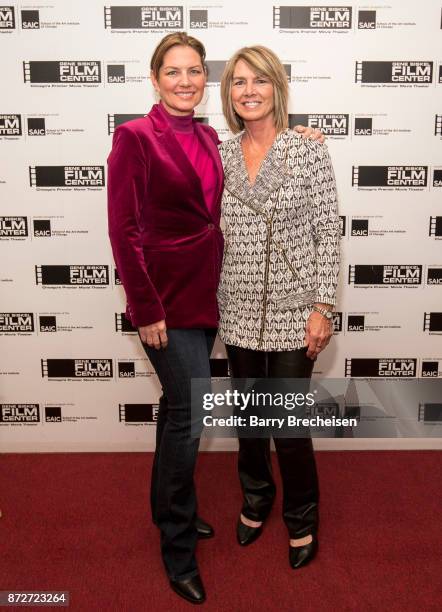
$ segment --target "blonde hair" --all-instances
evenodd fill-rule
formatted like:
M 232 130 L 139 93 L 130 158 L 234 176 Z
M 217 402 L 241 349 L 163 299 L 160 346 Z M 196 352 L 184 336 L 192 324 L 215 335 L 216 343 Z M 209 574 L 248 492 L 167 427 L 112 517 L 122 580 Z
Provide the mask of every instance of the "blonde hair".
M 277 133 L 288 127 L 288 99 L 289 91 L 287 74 L 281 62 L 274 52 L 263 46 L 257 45 L 249 47 L 244 47 L 237 51 L 228 62 L 223 73 L 221 81 L 221 93 L 223 112 L 228 125 L 232 133 L 236 134 L 244 129 L 244 122 L 234 109 L 231 97 L 231 90 L 235 65 L 240 60 L 245 61 L 256 74 L 266 77 L 272 82 L 274 89 L 274 115 L 275 125 Z
M 165 55 L 173 46 L 186 46 L 190 47 L 196 51 L 200 57 L 203 68 L 207 73 L 207 71 L 205 62 L 206 54 L 205 48 L 202 42 L 184 32 L 177 32 L 164 36 L 155 49 L 151 58 L 150 67 L 156 79 L 158 79 L 160 69 L 163 64 Z

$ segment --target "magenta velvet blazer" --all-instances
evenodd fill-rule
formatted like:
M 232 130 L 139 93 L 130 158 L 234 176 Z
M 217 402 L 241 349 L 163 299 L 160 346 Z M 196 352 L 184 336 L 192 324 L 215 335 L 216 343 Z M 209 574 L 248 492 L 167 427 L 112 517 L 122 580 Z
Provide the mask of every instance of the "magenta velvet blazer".
M 166 119 L 155 104 L 145 117 L 124 123 L 115 130 L 111 152 L 108 158 L 108 207 L 109 233 L 116 266 L 127 297 L 127 316 L 135 327 L 144 326 L 165 319 L 168 328 L 199 328 L 218 327 L 218 313 L 216 295 L 223 253 L 223 239 L 220 227 L 220 208 L 223 185 L 223 170 L 217 147 L 219 141 L 215 129 L 195 121 L 195 130 L 213 156 L 219 176 L 216 203 L 211 214 L 206 206 L 199 177 L 183 151 Z

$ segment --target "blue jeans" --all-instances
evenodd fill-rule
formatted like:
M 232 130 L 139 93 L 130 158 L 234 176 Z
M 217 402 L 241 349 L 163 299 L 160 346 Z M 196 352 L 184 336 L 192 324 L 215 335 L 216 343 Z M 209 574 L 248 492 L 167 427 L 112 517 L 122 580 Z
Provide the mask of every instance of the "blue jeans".
M 167 574 L 171 580 L 181 580 L 198 574 L 195 552 L 197 541 L 197 533 L 195 523 L 197 512 L 197 503 L 193 477 L 200 439 L 191 437 L 191 378 L 206 378 L 207 392 L 210 392 L 210 357 L 216 334 L 216 329 L 167 329 L 168 345 L 166 349 L 155 349 L 143 344 L 144 349 L 156 372 L 161 383 L 163 394 L 160 400 L 157 423 L 156 446 L 152 471 L 151 488 L 152 519 L 161 530 L 161 551 Z

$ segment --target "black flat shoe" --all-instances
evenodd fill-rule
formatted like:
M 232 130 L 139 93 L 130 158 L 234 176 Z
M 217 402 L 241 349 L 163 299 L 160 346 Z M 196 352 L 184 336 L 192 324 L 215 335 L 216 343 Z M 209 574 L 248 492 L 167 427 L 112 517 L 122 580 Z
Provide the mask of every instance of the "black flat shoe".
M 239 517 L 237 525 L 237 539 L 238 543 L 242 546 L 246 546 L 252 543 L 261 535 L 263 530 L 263 526 L 255 527 L 251 527 L 244 524 Z
M 195 523 L 199 539 L 208 539 L 214 537 L 215 533 L 213 527 L 209 524 L 199 517 L 197 517 Z
M 203 584 L 199 574 L 188 579 L 182 580 L 170 580 L 170 586 L 177 594 L 191 603 L 196 604 L 201 604 L 206 600 L 206 596 Z
M 296 547 L 289 545 L 289 559 L 290 565 L 293 569 L 297 569 L 309 563 L 316 555 L 318 548 L 318 540 L 316 535 L 312 535 L 312 541 L 308 544 L 302 546 Z

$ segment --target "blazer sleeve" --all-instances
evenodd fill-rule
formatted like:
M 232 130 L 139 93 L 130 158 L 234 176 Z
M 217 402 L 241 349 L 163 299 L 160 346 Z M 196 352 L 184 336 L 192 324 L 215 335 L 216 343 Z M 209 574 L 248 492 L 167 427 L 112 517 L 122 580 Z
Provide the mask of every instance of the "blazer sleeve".
M 151 324 L 165 319 L 165 313 L 158 294 L 147 272 L 143 251 L 139 221 L 141 208 L 146 205 L 148 169 L 143 149 L 137 135 L 126 126 L 122 125 L 117 128 L 114 134 L 111 153 L 108 158 L 108 219 L 109 235 L 116 266 L 127 297 L 128 313 L 133 325 L 138 327 Z
M 325 144 L 312 143 L 315 148 L 315 153 L 310 182 L 312 205 L 312 218 L 313 238 L 316 249 L 316 268 L 318 285 L 316 301 L 332 305 L 336 305 L 336 294 L 339 270 L 340 252 L 340 221 L 338 215 L 336 181 L 328 149 Z

